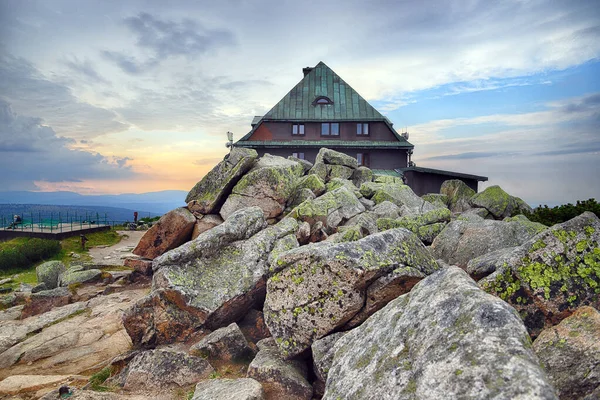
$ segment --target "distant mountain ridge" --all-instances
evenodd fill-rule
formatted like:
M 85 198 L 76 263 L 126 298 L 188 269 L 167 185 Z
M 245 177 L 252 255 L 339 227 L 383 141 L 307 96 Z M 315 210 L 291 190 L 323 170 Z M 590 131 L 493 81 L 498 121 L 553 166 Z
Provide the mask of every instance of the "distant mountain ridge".
M 164 191 L 152 192 L 138 194 L 130 193 L 115 195 L 84 195 L 73 192 L 66 191 L 54 192 L 38 192 L 22 191 L 0 192 L 0 204 L 34 204 L 57 205 L 90 206 L 115 207 L 154 213 L 159 214 L 163 214 L 175 208 L 180 207 L 185 205 L 185 198 L 188 192 L 179 190 L 168 190 Z

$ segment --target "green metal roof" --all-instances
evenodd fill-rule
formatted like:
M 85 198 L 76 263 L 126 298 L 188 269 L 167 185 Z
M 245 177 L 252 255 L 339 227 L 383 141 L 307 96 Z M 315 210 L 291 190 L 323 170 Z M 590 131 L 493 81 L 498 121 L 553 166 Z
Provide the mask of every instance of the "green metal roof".
M 285 148 L 289 147 L 300 148 L 319 148 L 323 147 L 332 148 L 377 148 L 400 149 L 411 149 L 415 146 L 406 141 L 402 142 L 388 141 L 369 141 L 365 140 L 357 141 L 329 140 L 312 141 L 304 140 L 276 141 L 247 141 L 240 140 L 234 145 L 239 147 L 258 148 Z
M 401 174 L 394 170 L 378 169 L 372 169 L 373 174 L 376 175 L 381 175 L 397 177 L 402 177 L 402 174 Z
M 407 147 L 414 147 L 403 137 L 397 133 L 389 119 L 381 114 L 373 107 L 349 85 L 324 63 L 320 61 L 308 74 L 269 111 L 261 118 L 255 116 L 252 122 L 252 130 L 244 136 L 237 142 L 247 141 L 262 122 L 268 121 L 305 122 L 352 121 L 361 122 L 380 121 L 385 123 L 393 133 L 398 141 L 407 143 Z M 315 100 L 323 96 L 331 100 L 333 104 L 321 105 L 314 105 Z
M 441 175 L 445 175 L 457 178 L 472 179 L 479 181 L 487 181 L 489 177 L 468 174 L 436 169 L 420 167 L 415 166 L 413 167 L 401 168 L 394 170 L 400 173 L 408 171 L 413 171 L 417 172 L 437 174 Z
M 385 120 L 385 118 L 351 87 L 323 62 L 319 62 L 293 89 L 264 116 L 262 120 L 291 120 L 314 121 L 357 120 L 366 121 Z M 330 99 L 333 103 L 328 105 L 312 105 L 319 96 L 324 96 Z

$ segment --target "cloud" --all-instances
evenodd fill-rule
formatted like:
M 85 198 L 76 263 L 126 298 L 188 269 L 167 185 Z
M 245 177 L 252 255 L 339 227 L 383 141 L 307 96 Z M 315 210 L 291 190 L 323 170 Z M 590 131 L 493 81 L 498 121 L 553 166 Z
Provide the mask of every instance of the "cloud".
M 438 156 L 434 156 L 423 158 L 423 160 L 464 160 L 480 158 L 484 158 L 504 156 L 511 156 L 519 154 L 517 153 L 486 152 L 464 152 L 466 153 L 453 154 Z
M 83 76 L 84 78 L 89 79 L 96 83 L 100 83 L 102 84 L 109 85 L 110 83 L 98 73 L 92 64 L 89 59 L 82 60 L 75 57 L 71 59 L 65 61 L 66 66 L 73 71 Z
M 109 133 L 122 131 L 128 128 L 127 124 L 120 122 L 116 113 L 105 108 L 97 107 L 77 99 L 72 93 L 70 87 L 51 81 L 45 77 L 28 61 L 2 53 L 0 57 L 0 92 L 17 112 L 36 115 L 42 118 L 43 122 L 53 127 L 59 135 L 74 138 L 89 139 Z
M 106 50 L 101 53 L 105 58 L 114 62 L 126 73 L 134 75 L 143 73 L 156 66 L 161 62 L 170 57 L 184 56 L 190 59 L 216 50 L 220 48 L 232 46 L 236 43 L 234 35 L 230 30 L 220 29 L 208 29 L 198 22 L 188 18 L 184 19 L 180 22 L 159 19 L 148 13 L 143 12 L 135 16 L 124 19 L 125 25 L 132 31 L 137 38 L 136 44 L 140 49 L 149 51 L 150 55 L 141 60 L 122 52 Z
M 135 174 L 126 163 L 130 158 L 116 159 L 107 158 L 101 154 L 69 149 L 74 140 L 58 136 L 51 127 L 42 125 L 40 118 L 27 117 L 15 114 L 7 102 L 0 99 L 0 166 L 0 170 L 5 171 L 0 177 L 0 185 L 3 190 L 36 190 L 35 181 L 54 182 L 79 182 L 91 179 L 130 179 L 135 178 Z

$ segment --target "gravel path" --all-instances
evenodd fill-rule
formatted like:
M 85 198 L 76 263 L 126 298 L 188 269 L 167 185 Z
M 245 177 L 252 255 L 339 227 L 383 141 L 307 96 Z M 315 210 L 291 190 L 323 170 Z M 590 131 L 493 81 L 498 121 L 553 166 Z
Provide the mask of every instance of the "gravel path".
M 91 256 L 94 263 L 104 265 L 124 265 L 124 259 L 130 256 L 136 257 L 131 253 L 142 237 L 147 231 L 117 231 L 118 234 L 122 236 L 121 241 L 116 245 L 105 247 L 94 247 L 89 249 L 89 255 Z

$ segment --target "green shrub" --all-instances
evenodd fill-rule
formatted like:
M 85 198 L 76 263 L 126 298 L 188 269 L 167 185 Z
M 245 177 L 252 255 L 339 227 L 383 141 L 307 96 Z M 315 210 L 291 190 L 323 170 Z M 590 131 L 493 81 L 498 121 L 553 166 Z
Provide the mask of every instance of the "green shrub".
M 550 208 L 546 205 L 535 208 L 533 213 L 524 212 L 523 214 L 531 221 L 535 222 L 539 222 L 545 225 L 550 226 L 567 221 L 587 211 L 593 212 L 596 216 L 600 217 L 600 203 L 597 203 L 594 198 L 583 201 L 577 201 L 575 205 L 570 203 Z
M 34 238 L 32 238 L 24 242 L 18 243 L 13 246 L 7 246 L 0 250 L 0 271 L 7 271 L 12 270 L 25 269 L 31 266 L 36 262 L 50 258 L 59 253 L 61 249 L 59 241 Z

